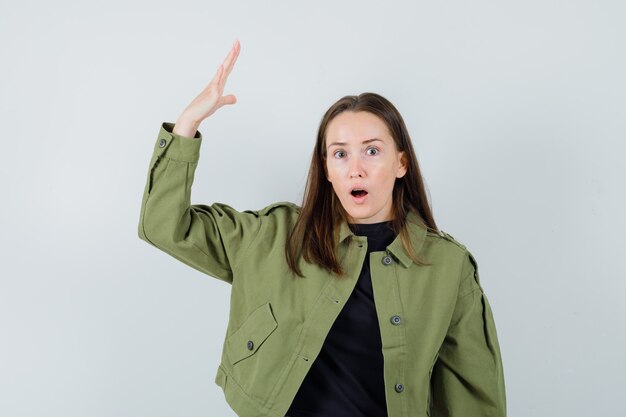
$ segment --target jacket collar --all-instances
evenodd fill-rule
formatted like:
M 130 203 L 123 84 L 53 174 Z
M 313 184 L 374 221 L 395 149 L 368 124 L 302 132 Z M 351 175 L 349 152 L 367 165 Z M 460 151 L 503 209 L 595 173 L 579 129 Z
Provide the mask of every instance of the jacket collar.
M 421 219 L 415 212 L 412 211 L 407 214 L 407 225 L 410 238 L 416 253 L 419 254 L 425 240 L 427 232 L 426 226 Z M 403 267 L 408 268 L 413 261 L 405 250 L 400 236 L 399 234 L 387 248 L 390 253 L 398 260 Z M 342 221 L 339 227 L 339 243 L 341 243 L 348 238 L 354 236 L 354 235 L 346 221 Z

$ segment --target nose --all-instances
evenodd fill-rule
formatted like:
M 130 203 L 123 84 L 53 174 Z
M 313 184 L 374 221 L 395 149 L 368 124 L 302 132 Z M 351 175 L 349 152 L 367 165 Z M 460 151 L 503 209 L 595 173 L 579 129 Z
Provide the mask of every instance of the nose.
M 354 178 L 363 177 L 364 173 L 360 158 L 356 157 L 357 158 L 352 158 L 352 160 L 350 166 L 350 178 Z

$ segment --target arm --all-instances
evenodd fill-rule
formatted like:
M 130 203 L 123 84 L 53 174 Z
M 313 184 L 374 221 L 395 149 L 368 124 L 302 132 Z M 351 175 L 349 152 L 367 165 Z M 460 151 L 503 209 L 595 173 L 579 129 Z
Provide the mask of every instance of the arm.
M 193 101 L 184 110 L 175 124 L 165 122 L 161 126 L 153 152 L 143 196 L 138 229 L 139 237 L 181 261 L 203 272 L 230 283 L 233 278 L 233 270 L 239 258 L 256 235 L 260 225 L 258 214 L 251 212 L 239 212 L 224 204 L 215 204 L 211 206 L 190 204 L 191 189 L 199 157 L 202 135 L 197 129 L 202 121 L 223 106 L 236 103 L 235 95 L 223 95 L 224 86 L 240 52 L 239 42 L 235 42 L 229 53 L 211 81 Z
M 202 137 L 201 132 L 196 132 L 193 138 L 174 134 L 174 124 L 165 122 L 161 125 L 152 156 L 143 196 L 138 229 L 139 237 L 177 259 L 202 272 L 232 284 L 232 269 L 244 251 L 257 234 L 260 224 L 259 216 L 253 212 L 239 212 L 226 205 L 216 203 L 210 206 L 190 204 L 191 190 L 198 161 Z
M 505 387 L 501 355 L 491 308 L 480 284 L 476 261 L 471 254 L 467 252 L 458 298 L 449 329 L 440 349 L 438 359 L 432 371 L 431 380 L 433 399 L 433 417 L 506 417 Z

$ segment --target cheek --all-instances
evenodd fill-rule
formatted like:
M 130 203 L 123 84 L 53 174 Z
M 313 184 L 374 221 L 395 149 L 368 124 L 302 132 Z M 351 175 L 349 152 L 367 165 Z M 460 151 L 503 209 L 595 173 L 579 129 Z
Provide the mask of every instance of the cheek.
M 371 174 L 376 178 L 379 184 L 386 184 L 386 185 L 395 183 L 397 168 L 395 165 L 388 163 L 381 163 L 371 169 Z
M 337 180 L 341 178 L 341 167 L 337 164 L 330 163 L 326 165 L 326 176 L 328 180 L 332 182 Z
M 398 177 L 399 174 L 401 174 L 401 164 L 396 160 L 395 160 L 390 164 L 390 168 L 388 170 L 388 175 L 391 177 L 391 181 L 395 181 Z
M 332 182 L 333 173 L 332 169 L 331 169 L 327 166 L 325 166 L 325 175 L 328 180 Z

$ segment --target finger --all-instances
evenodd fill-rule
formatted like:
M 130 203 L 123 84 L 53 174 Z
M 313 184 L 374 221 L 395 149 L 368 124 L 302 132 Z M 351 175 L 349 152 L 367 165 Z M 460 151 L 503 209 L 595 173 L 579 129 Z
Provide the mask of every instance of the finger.
M 240 43 L 237 39 L 234 44 L 234 53 L 231 61 L 227 67 L 227 71 L 228 75 L 231 72 L 240 53 L 241 47 Z
M 230 74 L 239 55 L 240 51 L 240 46 L 239 41 L 236 41 L 232 48 L 230 53 L 224 63 L 224 77 L 222 85 L 223 87 L 226 82 Z
M 223 96 L 220 100 L 220 104 L 223 105 L 228 105 L 235 104 L 237 101 L 237 97 L 231 94 L 229 95 Z
M 229 66 L 225 65 L 224 69 L 224 73 L 221 82 L 221 86 L 223 89 L 233 68 L 235 62 L 238 55 L 238 51 L 232 61 L 231 59 Z
M 233 67 L 240 50 L 240 44 L 238 40 L 236 40 L 233 44 L 230 50 L 223 63 L 226 70 L 228 72 L 233 69 L 231 68 Z
M 223 71 L 224 69 L 222 64 L 219 65 L 214 76 L 205 88 L 205 90 L 207 90 L 213 87 L 217 88 L 218 87 L 220 86 L 220 83 L 223 76 Z

